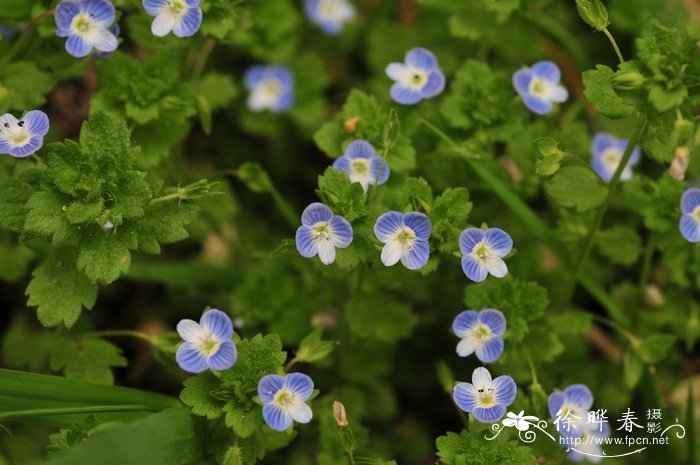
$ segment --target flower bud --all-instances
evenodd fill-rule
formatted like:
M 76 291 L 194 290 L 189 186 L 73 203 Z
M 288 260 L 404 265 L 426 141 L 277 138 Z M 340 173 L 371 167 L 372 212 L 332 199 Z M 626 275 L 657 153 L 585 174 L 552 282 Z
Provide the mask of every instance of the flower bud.
M 674 157 L 669 168 L 669 172 L 672 177 L 680 181 L 684 180 L 686 172 L 688 168 L 690 155 L 689 149 L 685 146 L 681 146 L 676 148 Z
M 332 407 L 333 413 L 337 426 L 342 429 L 346 428 L 348 426 L 348 422 L 345 407 L 342 403 L 338 401 L 334 401 Z
M 355 116 L 344 121 L 343 126 L 345 131 L 350 134 L 354 134 L 355 133 L 357 129 L 357 125 L 359 121 L 359 116 Z
M 659 287 L 653 284 L 649 284 L 645 289 L 644 296 L 646 302 L 649 306 L 654 307 L 659 307 L 663 305 L 665 301 L 665 299 Z
M 587 24 L 598 30 L 602 30 L 606 28 L 609 23 L 608 18 L 608 14 L 606 9 L 600 0 L 576 0 L 576 5 L 580 16 Z

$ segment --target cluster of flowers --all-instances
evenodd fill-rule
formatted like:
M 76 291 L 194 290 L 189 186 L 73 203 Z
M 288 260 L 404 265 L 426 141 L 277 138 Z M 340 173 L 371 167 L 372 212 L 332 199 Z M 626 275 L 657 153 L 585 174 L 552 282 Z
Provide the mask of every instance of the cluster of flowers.
M 184 341 L 179 347 L 176 354 L 177 363 L 185 371 L 197 374 L 208 370 L 223 371 L 231 368 L 236 364 L 238 353 L 233 339 L 233 323 L 227 314 L 217 309 L 211 309 L 203 314 L 199 322 L 187 319 L 181 320 L 177 326 L 177 332 Z M 310 422 L 313 416 L 311 409 L 306 402 L 312 395 L 315 385 L 310 377 L 301 373 L 291 373 L 284 376 L 270 374 L 263 376 L 258 382 L 258 396 L 262 405 L 263 420 L 275 431 L 283 431 L 289 428 L 293 422 L 304 423 Z

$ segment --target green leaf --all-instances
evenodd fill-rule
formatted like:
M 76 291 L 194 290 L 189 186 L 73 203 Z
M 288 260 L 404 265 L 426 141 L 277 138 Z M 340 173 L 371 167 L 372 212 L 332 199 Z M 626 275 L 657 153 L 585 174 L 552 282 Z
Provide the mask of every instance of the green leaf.
M 467 188 L 462 187 L 460 188 L 448 188 L 441 195 L 436 198 L 430 211 L 430 217 L 432 224 L 432 236 L 440 242 L 438 249 L 445 253 L 452 253 L 457 247 L 457 242 L 462 230 L 466 227 L 470 212 L 472 211 L 473 205 Z
M 209 371 L 189 378 L 184 381 L 184 388 L 180 394 L 180 400 L 186 405 L 192 408 L 192 412 L 196 415 L 203 416 L 209 419 L 215 419 L 221 416 L 223 407 L 225 402 L 211 395 L 220 387 L 221 381 Z
M 599 231 L 596 236 L 596 245 L 601 254 L 614 263 L 624 265 L 631 265 L 637 262 L 640 254 L 642 246 L 641 239 L 636 231 L 632 227 L 621 225 L 616 225 L 604 231 Z
M 25 205 L 29 199 L 32 192 L 31 187 L 14 177 L 9 176 L 0 179 L 0 229 L 3 229 L 14 232 L 21 232 L 23 228 L 27 211 Z
M 53 190 L 35 192 L 29 199 L 26 204 L 28 210 L 24 227 L 24 231 L 43 237 L 51 238 L 54 244 L 58 244 L 68 241 L 73 235 L 75 231 L 68 220 L 65 208 L 70 204 L 70 200 L 62 194 Z
M 669 349 L 673 346 L 677 338 L 673 335 L 667 334 L 653 334 L 646 337 L 642 340 L 640 345 L 636 347 L 637 353 L 642 361 L 651 364 L 661 362 L 667 357 Z
M 322 359 L 326 357 L 334 350 L 336 343 L 332 341 L 322 341 L 323 331 L 323 327 L 317 328 L 300 342 L 299 349 L 296 354 L 296 359 L 301 362 L 306 362 L 311 363 Z
M 95 303 L 97 296 L 97 288 L 89 279 L 78 271 L 76 267 L 77 253 L 74 249 L 62 247 L 53 249 L 51 253 L 42 264 L 37 267 L 32 274 L 32 278 L 26 291 L 29 298 L 28 305 L 37 307 L 37 315 L 41 323 L 45 326 L 55 326 L 62 324 L 70 328 L 77 320 L 83 307 L 91 309 Z
M 0 70 L 0 114 L 13 110 L 24 112 L 43 106 L 46 101 L 45 95 L 49 93 L 54 86 L 56 81 L 51 74 L 41 70 L 33 62 L 25 61 L 17 61 L 8 64 L 4 64 Z M 3 8 L 4 12 L 8 8 Z
M 574 207 L 578 211 L 586 211 L 597 207 L 602 204 L 608 194 L 608 188 L 603 182 L 597 174 L 593 172 L 590 168 L 581 166 L 569 166 L 561 168 L 545 185 L 546 192 L 560 205 L 564 207 Z
M 409 336 L 418 321 L 417 316 L 411 312 L 410 307 L 386 296 L 376 295 L 357 295 L 350 299 L 345 306 L 345 317 L 351 331 L 360 338 L 373 338 L 385 342 L 394 342 Z
M 127 365 L 127 361 L 121 354 L 121 350 L 111 343 L 105 340 L 96 338 L 85 338 L 65 339 L 57 339 L 53 347 L 50 358 L 51 369 L 55 371 L 62 371 L 67 378 L 82 380 L 102 384 L 111 385 L 115 381 L 110 367 L 122 367 Z
M 152 254 L 159 254 L 161 250 L 161 245 L 170 244 L 181 241 L 189 237 L 189 232 L 185 227 L 191 224 L 197 217 L 200 211 L 200 207 L 189 201 L 156 202 L 145 208 L 143 218 L 139 219 L 134 228 L 138 237 L 138 246 L 141 251 Z
M 489 465 L 493 464 L 524 465 L 531 465 L 537 462 L 536 458 L 531 453 L 529 448 L 522 445 L 519 441 L 506 439 L 505 435 L 501 435 L 492 441 L 485 440 L 483 432 L 465 430 L 460 434 L 449 432 L 444 436 L 439 436 L 436 441 L 437 454 L 441 462 L 447 465 Z
M 548 137 L 541 137 L 534 140 L 539 156 L 535 166 L 536 173 L 541 176 L 550 176 L 556 173 L 559 169 L 562 161 L 566 154 L 560 150 L 557 141 Z
M 324 203 L 330 207 L 336 215 L 341 215 L 351 222 L 365 215 L 365 195 L 360 184 L 351 182 L 346 172 L 330 167 L 326 169 L 323 175 L 319 176 L 317 193 Z
M 244 162 L 238 169 L 236 173 L 239 179 L 246 184 L 247 187 L 252 191 L 258 193 L 266 193 L 270 192 L 274 189 L 273 184 L 267 172 L 261 167 L 259 163 L 249 162 Z
M 630 388 L 634 388 L 639 382 L 643 373 L 644 365 L 638 356 L 632 351 L 628 351 L 625 356 L 623 363 L 623 375 L 626 385 Z
M 628 104 L 624 99 L 617 95 L 613 87 L 613 80 L 615 73 L 612 69 L 604 65 L 597 65 L 595 70 L 590 70 L 583 72 L 584 94 L 588 99 L 596 108 L 599 113 L 612 119 L 619 119 L 627 117 L 633 114 L 636 109 L 634 105 Z
M 94 236 L 81 246 L 77 261 L 78 269 L 84 273 L 91 282 L 95 283 L 108 284 L 116 280 L 129 269 L 131 261 L 131 254 L 129 249 L 135 247 L 135 238 L 129 235 L 122 234 L 115 231 L 98 231 L 99 236 Z

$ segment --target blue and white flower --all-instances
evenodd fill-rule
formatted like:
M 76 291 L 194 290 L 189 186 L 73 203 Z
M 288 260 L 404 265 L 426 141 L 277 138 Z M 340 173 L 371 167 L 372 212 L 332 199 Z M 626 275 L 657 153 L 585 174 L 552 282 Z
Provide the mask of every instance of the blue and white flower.
M 80 58 L 88 55 L 94 50 L 101 52 L 114 52 L 118 46 L 117 36 L 110 30 L 115 20 L 116 11 L 114 6 L 109 0 L 63 0 L 56 8 L 55 20 L 57 27 L 56 33 L 58 37 L 67 37 L 65 48 L 70 55 Z
M 485 423 L 494 423 L 500 420 L 506 413 L 506 409 L 514 401 L 517 391 L 517 387 L 512 377 L 505 375 L 493 379 L 489 371 L 484 366 L 475 369 L 472 375 L 472 383 L 459 383 L 455 385 L 453 392 L 453 398 L 457 406 L 462 410 L 470 414 L 478 421 Z
M 9 113 L 0 116 L 0 154 L 8 154 L 17 158 L 23 158 L 31 155 L 38 151 L 42 146 L 44 137 L 48 132 L 49 128 L 49 120 L 47 116 L 44 112 L 38 110 L 34 110 L 27 113 L 19 120 Z
M 313 416 L 312 410 L 306 402 L 313 394 L 314 386 L 312 379 L 307 375 L 300 373 L 292 373 L 285 376 L 275 375 L 267 375 L 260 379 L 258 386 L 258 396 L 263 405 L 262 411 L 264 420 L 271 429 L 278 431 L 286 431 L 294 421 L 298 423 L 309 423 Z
M 375 149 L 366 140 L 355 140 L 345 149 L 344 154 L 333 162 L 333 167 L 339 170 L 347 172 L 352 183 L 360 183 L 364 191 L 367 192 L 369 185 L 382 184 L 388 180 L 390 173 L 389 167 L 387 162 L 377 155 Z
M 347 248 L 353 240 L 353 230 L 349 222 L 341 216 L 333 214 L 332 210 L 327 206 L 317 202 L 306 207 L 302 214 L 302 224 L 296 231 L 296 248 L 303 257 L 310 258 L 318 255 L 323 264 L 328 265 L 335 261 L 336 253 L 336 248 Z
M 336 35 L 342 32 L 345 23 L 351 20 L 355 17 L 355 9 L 353 5 L 346 0 L 306 0 L 305 7 L 306 16 L 320 27 L 323 32 L 329 35 Z
M 619 166 L 625 151 L 628 145 L 628 140 L 616 138 L 608 133 L 600 132 L 595 135 L 592 144 L 593 158 L 592 163 L 592 167 L 604 181 L 609 182 Z M 641 153 L 639 147 L 635 147 L 620 177 L 621 182 L 631 179 L 633 175 L 632 167 L 639 162 Z
M 583 384 L 575 384 L 569 386 L 563 391 L 558 391 L 551 394 L 548 399 L 548 405 L 550 416 L 555 419 L 566 420 L 567 424 L 566 428 L 559 426 L 558 430 L 560 434 L 575 437 L 579 437 L 583 426 L 586 422 L 588 413 L 593 405 L 593 396 L 589 388 Z
M 432 225 L 429 219 L 425 214 L 417 212 L 402 213 L 397 211 L 391 211 L 381 215 L 377 220 L 374 226 L 374 233 L 379 241 L 385 244 L 381 254 L 381 261 L 386 266 L 392 266 L 400 261 L 407 269 L 416 270 L 425 266 L 429 258 L 430 249 L 428 241 L 432 232 Z
M 561 74 L 560 70 L 556 64 L 550 61 L 540 61 L 528 68 L 521 69 L 514 73 L 512 80 L 515 90 L 521 96 L 526 107 L 531 111 L 542 116 L 552 111 L 554 103 L 561 103 L 567 100 L 569 95 L 567 90 L 559 84 L 561 78 Z
M 438 96 L 445 88 L 445 76 L 439 68 L 437 59 L 433 53 L 427 49 L 418 47 L 412 49 L 406 54 L 404 63 L 392 63 L 387 66 L 385 71 L 388 77 L 395 81 L 391 88 L 390 93 L 393 100 L 400 104 L 407 105 L 416 104 L 422 100 Z
M 581 440 L 579 444 L 574 447 L 562 445 L 568 449 L 567 457 L 574 462 L 579 462 L 585 460 L 594 463 L 600 463 L 604 456 L 603 450 L 601 444 L 603 443 L 602 438 L 610 437 L 610 425 L 607 423 L 603 423 L 601 428 L 598 424 L 592 423 L 585 423 L 581 426 L 580 435 Z
M 237 348 L 232 340 L 233 332 L 233 327 L 230 317 L 225 313 L 217 309 L 213 309 L 203 313 L 199 323 L 189 319 L 182 319 L 177 326 L 177 332 L 184 341 L 179 347 L 176 354 L 176 359 L 179 366 L 184 370 L 191 373 L 200 373 L 210 369 L 219 371 L 229 369 L 237 362 Z
M 285 112 L 294 104 L 294 89 L 293 76 L 289 68 L 282 66 L 258 66 L 250 67 L 245 73 L 244 80 L 245 85 L 249 92 L 247 103 L 250 110 L 256 112 L 267 110 L 277 113 Z
M 506 319 L 501 311 L 494 309 L 487 309 L 479 312 L 469 310 L 461 312 L 453 321 L 452 330 L 461 339 L 456 348 L 457 354 L 462 357 L 466 357 L 474 353 L 479 360 L 485 363 L 493 362 L 501 356 L 504 348 L 503 335 L 506 328 Z
M 504 230 L 497 228 L 490 228 L 485 231 L 478 228 L 468 228 L 462 231 L 459 240 L 460 251 L 463 255 L 461 260 L 462 268 L 467 277 L 473 281 L 478 282 L 484 281 L 489 273 L 497 278 L 506 277 L 508 270 L 503 258 L 511 252 L 513 244 L 511 237 Z
M 683 193 L 680 204 L 682 213 L 682 216 L 679 222 L 679 229 L 683 237 L 688 241 L 694 243 L 700 242 L 700 189 L 696 188 L 690 188 Z
M 150 29 L 154 35 L 160 37 L 165 36 L 171 32 L 178 37 L 189 37 L 195 34 L 201 26 L 203 15 L 200 5 L 200 0 L 142 0 L 143 6 L 148 14 L 155 17 Z

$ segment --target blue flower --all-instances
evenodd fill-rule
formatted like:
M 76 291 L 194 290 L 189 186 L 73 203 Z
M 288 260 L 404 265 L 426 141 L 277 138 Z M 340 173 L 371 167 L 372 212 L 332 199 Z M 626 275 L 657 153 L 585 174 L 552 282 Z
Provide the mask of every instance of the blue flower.
M 233 332 L 233 326 L 231 320 L 227 314 L 217 309 L 212 309 L 203 314 L 199 323 L 188 319 L 181 320 L 177 326 L 177 332 L 185 342 L 179 346 L 176 355 L 177 362 L 182 369 L 191 373 L 200 373 L 210 369 L 219 371 L 229 369 L 237 362 L 237 349 L 232 340 Z
M 15 36 L 19 31 L 18 29 L 1 24 L 0 25 L 0 38 L 5 39 L 9 39 Z
M 534 113 L 542 115 L 550 113 L 553 108 L 553 103 L 560 103 L 568 100 L 568 92 L 564 87 L 559 84 L 561 76 L 561 72 L 556 64 L 550 61 L 542 61 L 535 63 L 532 67 L 521 69 L 514 73 L 512 80 L 516 92 L 521 96 L 526 107 Z
M 366 193 L 369 185 L 382 184 L 388 180 L 390 172 L 387 162 L 377 155 L 371 144 L 364 140 L 355 140 L 346 148 L 344 154 L 333 163 L 333 167 L 339 170 L 347 172 L 351 181 L 361 184 Z M 381 167 L 381 174 L 379 174 Z
M 587 419 L 587 415 L 593 403 L 593 396 L 589 388 L 583 384 L 576 384 L 568 386 L 564 391 L 558 391 L 551 394 L 548 399 L 548 407 L 551 418 L 568 418 L 571 422 L 571 428 L 565 428 L 559 427 L 559 433 L 574 437 L 578 437 L 581 433 L 581 428 L 585 423 Z
M 342 32 L 345 23 L 351 20 L 355 17 L 355 9 L 353 5 L 346 0 L 306 0 L 305 7 L 306 16 L 320 27 L 323 32 L 329 35 L 336 35 Z
M 384 244 L 381 256 L 382 263 L 386 266 L 392 266 L 400 261 L 407 269 L 414 270 L 422 268 L 427 263 L 430 253 L 428 240 L 432 231 L 432 226 L 428 217 L 424 214 L 417 212 L 402 213 L 397 211 L 391 211 L 381 215 L 377 220 L 374 226 L 374 233 L 378 240 Z
M 107 58 L 115 52 L 111 51 L 109 52 L 100 52 L 96 53 L 92 56 L 91 61 Z M 121 31 L 119 26 L 116 22 L 107 30 L 110 32 L 116 37 L 119 38 Z
M 400 104 L 407 105 L 415 104 L 422 100 L 438 96 L 445 88 L 445 76 L 438 67 L 438 62 L 434 54 L 427 49 L 418 47 L 410 50 L 405 57 L 405 63 L 392 63 L 387 66 L 385 71 L 388 77 L 395 81 L 391 88 L 390 93 L 393 100 Z
M 484 366 L 475 369 L 472 375 L 472 383 L 459 383 L 455 385 L 453 392 L 453 399 L 460 409 L 471 414 L 477 420 L 483 423 L 494 423 L 500 420 L 505 415 L 507 407 L 514 401 L 517 390 L 516 382 L 509 376 L 502 376 L 492 379 L 490 372 Z
M 201 26 L 203 15 L 200 5 L 200 0 L 142 0 L 143 6 L 148 14 L 155 17 L 150 29 L 154 35 L 160 37 L 165 36 L 171 32 L 178 37 L 189 37 L 195 34 Z
M 328 265 L 335 261 L 336 253 L 335 248 L 347 248 L 353 240 L 353 232 L 352 227 L 346 219 L 338 215 L 334 215 L 331 209 L 322 203 L 311 203 L 302 213 L 302 224 L 296 231 L 296 248 L 303 257 L 310 258 L 318 255 L 323 264 Z
M 310 377 L 301 373 L 292 373 L 285 376 L 273 375 L 267 375 L 261 378 L 258 385 L 258 396 L 263 404 L 262 412 L 264 420 L 271 429 L 278 431 L 285 431 L 291 426 L 293 421 L 300 423 L 309 423 L 313 416 L 312 410 L 306 403 L 313 393 L 314 385 Z
M 501 311 L 493 309 L 487 309 L 479 312 L 469 310 L 461 312 L 454 320 L 452 326 L 453 331 L 461 340 L 456 349 L 458 355 L 465 358 L 475 352 L 479 360 L 485 363 L 489 363 L 498 359 L 504 350 L 503 336 L 506 328 L 506 319 Z
M 57 27 L 56 33 L 58 37 L 67 37 L 65 48 L 70 55 L 80 58 L 88 55 L 94 50 L 101 52 L 114 52 L 118 45 L 117 37 L 109 30 L 115 19 L 116 9 L 109 0 L 63 0 L 56 8 L 55 20 Z
M 462 231 L 459 240 L 460 251 L 463 255 L 461 260 L 462 268 L 467 277 L 476 282 L 484 281 L 489 273 L 498 278 L 504 277 L 508 271 L 507 266 L 502 258 L 509 254 L 513 245 L 511 237 L 504 231 L 498 228 L 490 228 L 485 231 L 478 228 L 468 228 Z
M 696 188 L 690 188 L 685 191 L 681 198 L 681 210 L 683 214 L 679 222 L 679 228 L 683 237 L 690 242 L 695 243 L 700 242 L 700 189 Z
M 44 136 L 48 133 L 49 127 L 49 121 L 47 115 L 43 112 L 36 109 L 25 114 L 21 120 L 17 120 L 12 114 L 5 114 L 0 117 L 0 154 L 8 154 L 17 158 L 23 158 L 33 154 L 42 147 Z
M 595 135 L 592 144 L 593 157 L 592 166 L 602 179 L 607 182 L 611 180 L 621 161 L 628 144 L 628 140 L 624 139 L 618 139 L 608 133 L 600 132 Z M 628 180 L 633 176 L 632 166 L 637 164 L 640 159 L 640 151 L 639 147 L 635 147 L 626 166 L 623 170 L 620 179 L 622 181 Z
M 246 71 L 244 78 L 245 87 L 249 90 L 248 107 L 251 111 L 258 112 L 266 109 L 276 113 L 285 112 L 291 107 L 294 101 L 293 77 L 291 72 L 286 66 L 253 66 Z
M 581 440 L 579 444 L 573 448 L 569 447 L 565 444 L 561 445 L 569 451 L 567 455 L 570 460 L 577 462 L 586 460 L 592 463 L 600 463 L 604 455 L 601 444 L 604 442 L 599 438 L 605 438 L 610 436 L 610 425 L 603 422 L 602 427 L 594 423 L 584 423 L 581 425 L 580 436 Z

